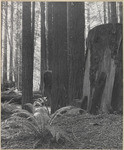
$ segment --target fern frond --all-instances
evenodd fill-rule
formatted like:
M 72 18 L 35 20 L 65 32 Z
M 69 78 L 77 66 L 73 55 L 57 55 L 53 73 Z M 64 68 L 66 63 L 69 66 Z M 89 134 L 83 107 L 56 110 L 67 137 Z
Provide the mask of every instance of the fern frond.
M 47 112 L 44 108 L 40 107 L 41 108 L 37 108 L 34 114 L 35 117 L 39 122 L 42 121 L 45 123 L 43 124 L 47 124 L 50 119 L 50 118 Z
M 35 136 L 39 136 L 42 135 L 42 132 L 38 126 L 39 125 L 34 124 L 34 122 L 31 122 L 29 121 L 25 118 L 23 118 L 19 116 L 13 115 L 15 116 L 13 116 L 10 118 L 15 120 L 13 124 L 14 125 L 18 125 L 22 127 L 23 128 L 22 130 L 23 133 L 25 131 L 23 129 L 28 129 L 29 130 L 33 133 L 33 131 Z
M 25 118 L 31 117 L 33 115 L 31 114 L 27 111 L 23 110 L 19 112 L 17 112 L 12 114 L 12 116 L 17 116 Z
M 34 118 L 35 117 L 38 124 L 38 127 L 42 130 L 46 129 L 45 128 L 46 120 L 45 120 L 43 115 L 42 115 L 38 112 L 34 114 Z
M 27 112 L 29 111 L 23 110 L 21 110 L 21 111 L 13 114 L 12 116 L 16 116 L 24 118 L 28 120 L 28 123 L 29 121 L 32 125 L 37 127 L 38 128 L 39 128 L 38 130 L 40 130 L 40 128 L 41 125 L 39 124 L 37 119 L 32 115 L 34 114 Z
M 15 118 L 18 117 L 27 119 L 25 121 L 24 123 L 23 121 L 24 126 L 27 125 L 27 128 L 32 128 L 32 131 L 35 131 L 37 135 L 43 134 L 44 130 L 45 132 L 45 127 L 49 119 L 49 117 L 45 110 L 43 108 L 39 108 L 35 114 L 34 112 L 34 115 L 31 113 L 27 111 L 22 109 L 17 111 L 17 112 L 12 114 L 12 117 L 16 116 L 15 117 Z
M 46 127 L 49 132 L 50 130 L 50 132 L 53 137 L 53 139 L 54 137 L 57 142 L 58 142 L 59 139 L 63 138 L 67 140 L 68 141 L 70 141 L 70 139 L 66 133 L 67 132 L 65 132 L 57 126 L 53 125 L 52 126 L 48 125 Z
M 11 115 L 12 113 L 13 115 L 13 110 L 16 109 L 16 105 L 7 103 L 5 102 L 6 103 L 1 103 L 1 119 L 4 120 L 10 117 Z
M 23 125 L 35 133 L 35 136 L 41 136 L 42 134 L 42 129 L 41 131 L 39 127 L 34 125 L 32 122 L 26 121 L 23 123 Z
M 8 104 L 9 104 L 15 99 L 14 98 L 10 99 L 10 100 L 5 103 Z
M 33 116 L 31 116 L 26 119 L 28 120 L 34 124 L 34 125 L 38 126 L 38 123 L 35 117 Z
M 17 108 L 12 111 L 14 115 L 14 113 L 22 112 L 22 109 L 21 108 Z
M 13 110 L 16 109 L 16 105 L 7 103 L 6 101 L 5 103 L 1 103 L 1 112 L 8 112 L 12 113 Z
M 53 122 L 58 115 L 60 115 L 60 116 L 65 113 L 69 110 L 75 107 L 73 106 L 65 106 L 67 107 L 63 107 L 59 109 L 53 114 L 52 115 L 50 120 L 49 123 L 51 126 Z

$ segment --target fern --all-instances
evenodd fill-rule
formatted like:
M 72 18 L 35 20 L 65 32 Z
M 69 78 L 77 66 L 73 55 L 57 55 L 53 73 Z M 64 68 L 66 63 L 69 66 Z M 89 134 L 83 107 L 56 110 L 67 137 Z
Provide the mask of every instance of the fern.
M 27 124 L 28 125 L 27 123 L 29 123 L 32 124 L 32 126 L 36 126 L 36 128 L 37 128 L 38 132 L 40 132 L 40 124 L 38 123 L 38 121 L 32 113 L 30 113 L 28 111 L 24 110 L 23 109 L 18 112 L 14 113 L 12 116 L 15 116 L 15 117 L 21 117 L 21 118 L 24 118 L 27 119 L 26 122 L 23 122 L 25 126 Z M 35 130 L 35 128 L 34 129 Z M 26 123 L 26 124 L 25 123 Z M 33 129 L 32 130 L 33 130 Z
M 20 110 L 12 115 L 12 117 L 16 117 L 14 118 L 18 117 L 26 119 L 24 122 L 22 122 L 24 126 L 30 129 L 30 127 L 32 131 L 36 133 L 37 136 L 42 135 L 45 130 L 45 126 L 47 123 L 49 119 L 48 115 L 46 115 L 45 111 L 43 114 L 43 110 L 42 112 L 40 108 L 38 113 L 37 111 L 33 116 L 33 114 L 28 112 L 28 111 L 21 109 L 23 110 Z
M 46 129 L 50 132 L 52 136 L 55 140 L 57 143 L 59 140 L 59 139 L 63 138 L 67 140 L 67 141 L 71 141 L 70 140 L 68 136 L 65 131 L 64 131 L 59 127 L 55 125 L 52 125 L 52 126 L 48 124 L 46 127 Z
M 51 126 L 53 122 L 58 115 L 61 116 L 62 116 L 63 113 L 66 112 L 71 109 L 75 107 L 73 106 L 65 106 L 67 107 L 63 107 L 59 109 L 52 115 L 50 120 L 49 123 Z
M 3 102 L 5 103 L 1 103 L 1 116 L 2 120 L 4 120 L 10 117 L 11 115 L 12 113 L 13 115 L 13 110 L 17 109 L 17 106 L 14 104 L 9 104 L 9 102 Z
M 1 113 L 6 112 L 12 113 L 13 110 L 16 109 L 16 105 L 12 104 L 7 103 L 9 102 L 3 102 L 5 103 L 1 103 Z
M 26 125 L 24 126 L 28 128 L 35 133 L 34 135 L 38 137 L 39 136 L 41 136 L 43 131 L 37 126 L 36 126 L 32 123 L 28 121 L 26 121 L 22 124 Z
M 68 136 L 65 131 L 64 131 L 57 126 L 53 125 L 51 125 L 50 118 L 46 110 L 42 107 L 36 109 L 34 114 L 31 113 L 27 111 L 22 109 L 15 111 L 15 113 L 11 116 L 17 121 L 14 121 L 14 123 L 19 125 L 22 124 L 22 128 L 26 130 L 27 131 L 29 130 L 33 136 L 38 137 L 38 141 L 42 141 L 42 143 L 44 142 L 47 137 L 47 134 L 50 133 L 51 137 L 52 138 L 58 143 L 60 139 L 64 139 L 63 138 L 69 141 L 70 140 Z M 58 111 L 52 119 L 52 121 L 54 120 L 53 118 L 54 118 L 63 110 L 62 108 L 60 112 L 60 110 Z M 40 142 L 38 142 L 36 141 L 35 146 Z M 66 108 L 69 109 L 70 109 L 70 107 Z M 24 130 L 21 131 L 24 132 Z
M 11 128 L 12 128 L 12 124 L 14 126 L 16 125 L 20 125 L 23 129 L 22 130 L 23 133 L 25 129 L 26 131 L 26 129 L 31 131 L 33 135 L 33 132 L 36 137 L 41 135 L 41 131 L 42 132 L 37 125 L 36 121 L 35 123 L 33 122 L 28 121 L 26 118 L 23 118 L 19 116 L 13 115 L 15 116 L 13 116 L 10 118 L 16 120 L 13 122 L 15 123 L 11 124 Z
M 12 114 L 12 116 L 17 116 L 25 118 L 29 118 L 32 117 L 32 114 L 25 110 L 20 110 L 20 111 Z

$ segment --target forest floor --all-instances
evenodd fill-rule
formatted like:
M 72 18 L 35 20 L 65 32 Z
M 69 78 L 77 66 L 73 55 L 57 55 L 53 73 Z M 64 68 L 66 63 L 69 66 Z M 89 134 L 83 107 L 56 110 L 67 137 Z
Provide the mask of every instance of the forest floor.
M 77 115 L 65 114 L 62 116 L 56 118 L 53 123 L 56 127 L 62 131 L 64 131 L 66 137 L 65 140 L 59 142 L 49 141 L 50 136 L 46 137 L 46 142 L 41 140 L 37 141 L 39 140 L 28 130 L 23 131 L 23 135 L 19 133 L 22 132 L 21 127 L 13 124 L 14 120 L 9 116 L 3 117 L 1 125 L 1 145 L 2 149 L 34 149 L 34 148 L 34 144 L 37 143 L 37 146 L 35 148 L 42 149 L 122 149 L 122 140 L 123 136 L 122 132 L 123 128 L 123 119 L 122 115 L 114 114 L 91 115 L 87 113 L 83 113 L 82 115 Z

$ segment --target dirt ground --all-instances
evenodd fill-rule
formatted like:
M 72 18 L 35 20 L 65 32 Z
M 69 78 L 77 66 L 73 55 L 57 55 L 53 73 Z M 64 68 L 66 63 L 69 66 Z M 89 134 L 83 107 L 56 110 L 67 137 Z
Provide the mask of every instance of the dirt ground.
M 62 116 L 58 117 L 54 120 L 53 125 L 57 128 L 64 132 L 66 138 L 63 140 L 57 142 L 48 140 L 51 138 L 49 136 L 44 139 L 39 139 L 39 142 L 38 140 L 30 130 L 26 129 L 22 129 L 23 123 L 21 127 L 21 125 L 14 125 L 15 120 L 11 119 L 10 117 L 6 119 L 2 119 L 1 130 L 1 147 L 4 149 L 32 149 L 36 148 L 41 149 L 49 149 L 47 148 L 56 149 L 122 149 L 122 140 L 123 136 L 122 131 L 123 130 L 122 125 L 122 115 L 112 114 L 91 115 L 87 113 L 85 113 L 81 115 L 75 115 L 65 114 Z

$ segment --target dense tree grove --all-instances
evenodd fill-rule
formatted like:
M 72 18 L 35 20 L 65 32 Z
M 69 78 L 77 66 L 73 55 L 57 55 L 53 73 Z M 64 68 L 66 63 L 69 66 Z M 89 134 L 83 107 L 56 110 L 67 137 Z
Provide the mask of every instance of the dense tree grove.
M 79 106 L 94 114 L 99 111 L 106 111 L 104 112 L 112 111 L 112 109 L 122 111 L 120 108 L 122 103 L 122 59 L 120 54 L 122 54 L 122 35 L 123 9 L 122 2 L 6 2 L 2 1 L 1 4 L 1 42 L 2 69 L 1 74 L 2 91 L 11 86 L 11 82 L 18 90 L 22 91 L 22 107 L 26 103 L 33 103 L 33 91 L 37 90 L 44 96 L 48 97 L 48 102 L 51 107 L 52 113 L 56 111 L 57 109 L 71 104 L 77 100 L 81 101 Z M 117 91 L 116 100 L 119 96 L 119 102 L 115 100 L 113 91 Z M 107 71 L 104 67 L 105 65 L 108 70 Z M 118 86 L 120 91 L 116 90 Z M 104 43 L 107 47 L 104 47 Z M 112 78 L 112 72 L 114 76 Z
M 122 149 L 123 145 L 123 58 L 123 1 L 78 1 L 65 1 L 61 2 L 37 1 L 6 1 L 2 0 L 1 3 L 1 148 L 4 149 L 88 149 Z

